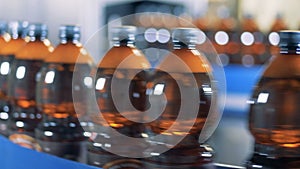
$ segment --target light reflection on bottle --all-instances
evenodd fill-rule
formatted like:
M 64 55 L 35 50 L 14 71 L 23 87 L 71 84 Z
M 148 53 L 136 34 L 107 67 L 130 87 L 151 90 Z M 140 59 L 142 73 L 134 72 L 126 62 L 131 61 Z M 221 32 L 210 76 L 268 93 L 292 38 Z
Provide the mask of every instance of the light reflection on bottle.
M 21 80 L 22 79 L 25 77 L 26 71 L 26 67 L 24 66 L 19 66 L 17 69 L 16 74 L 16 78 Z
M 8 62 L 4 62 L 1 64 L 0 71 L 1 75 L 8 75 L 10 68 L 10 63 Z
M 91 88 L 93 84 L 93 80 L 92 77 L 87 76 L 86 78 L 85 76 L 83 81 L 86 87 L 87 86 L 89 88 Z
M 55 74 L 55 72 L 54 71 L 50 71 L 46 73 L 45 79 L 45 83 L 50 84 L 54 82 Z

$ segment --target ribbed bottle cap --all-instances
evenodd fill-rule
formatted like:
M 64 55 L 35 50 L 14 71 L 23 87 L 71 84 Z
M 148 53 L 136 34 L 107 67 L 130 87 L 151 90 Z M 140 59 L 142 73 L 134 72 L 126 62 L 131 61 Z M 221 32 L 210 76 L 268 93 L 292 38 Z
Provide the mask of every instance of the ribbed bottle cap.
M 27 35 L 30 37 L 39 38 L 37 39 L 42 39 L 47 38 L 48 34 L 48 30 L 47 25 L 39 23 L 34 23 L 36 24 L 30 24 L 28 28 Z
M 198 40 L 198 38 L 201 32 L 196 28 L 176 28 L 172 30 L 172 37 L 173 43 L 178 43 L 180 42 L 186 45 L 192 44 L 196 44 Z
M 279 46 L 285 46 L 283 47 L 290 46 L 299 46 L 300 44 L 300 31 L 294 30 L 282 30 L 284 31 L 280 31 L 279 34 L 280 39 Z
M 12 21 L 8 23 L 8 32 L 11 36 L 14 39 L 18 39 L 16 38 L 20 37 L 24 38 L 26 35 L 26 30 L 29 24 L 29 22 L 25 21 Z
M 59 31 L 59 38 L 64 41 L 79 41 L 80 39 L 80 28 L 79 26 L 71 25 L 62 25 L 64 26 L 60 26 Z
M 7 32 L 8 25 L 6 21 L 1 21 L 0 19 L 0 35 L 2 35 Z
M 125 40 L 129 41 L 133 41 L 135 40 L 135 36 L 137 29 L 135 26 L 121 26 L 119 27 L 113 27 L 111 31 L 112 39 L 114 41 L 121 41 Z

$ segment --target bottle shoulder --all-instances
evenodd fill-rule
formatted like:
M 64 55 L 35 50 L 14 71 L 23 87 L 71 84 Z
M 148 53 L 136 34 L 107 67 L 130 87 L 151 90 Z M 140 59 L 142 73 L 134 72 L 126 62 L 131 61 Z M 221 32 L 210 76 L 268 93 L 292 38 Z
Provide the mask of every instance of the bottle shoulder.
M 232 18 L 223 18 L 225 19 L 221 19 L 219 22 L 219 24 L 218 22 L 216 27 L 217 27 L 216 31 L 217 30 L 228 32 L 231 32 L 235 30 L 236 29 L 236 25 L 237 25 L 235 20 Z
M 197 50 L 181 49 L 176 49 L 169 53 L 165 58 L 160 64 L 158 67 L 159 69 L 170 72 L 184 72 L 203 73 L 207 73 L 211 72 L 211 67 L 206 57 Z
M 255 23 L 254 19 L 249 18 L 245 18 L 241 24 L 241 31 L 244 32 L 255 32 L 259 31 L 259 29 L 256 22 Z
M 99 61 L 98 67 L 105 68 L 122 68 L 141 69 L 147 69 L 151 67 L 150 63 L 148 61 L 144 55 L 141 51 L 134 47 L 122 46 L 118 47 L 112 47 L 103 57 L 100 62 Z
M 4 38 L 0 36 L 0 51 L 2 47 L 3 49 L 3 45 L 4 47 L 7 43 L 7 42 Z
M 46 58 L 45 57 L 45 62 L 58 63 L 77 64 L 75 63 L 89 64 L 93 64 L 93 60 L 85 48 L 83 48 L 81 44 L 67 43 L 65 44 L 59 44 L 50 55 Z
M 46 44 L 42 41 L 32 41 L 34 42 L 29 42 L 22 48 L 16 53 L 16 58 L 19 59 L 37 60 L 44 60 L 50 53 L 53 47 L 52 48 L 51 44 Z
M 8 41 L 6 45 L 1 48 L 0 53 L 0 54 L 5 55 L 13 55 L 23 47 L 26 45 L 26 41 L 24 39 L 18 38 L 20 39 L 12 39 L 9 41 Z
M 284 20 L 280 19 L 277 19 L 277 21 L 276 19 L 271 27 L 271 31 L 269 32 L 277 32 L 278 31 L 287 29 L 287 25 L 285 24 Z
M 265 70 L 263 76 L 275 78 L 283 78 L 300 77 L 300 66 L 299 68 L 300 62 L 300 55 L 296 54 L 277 54 L 273 60 L 267 65 Z

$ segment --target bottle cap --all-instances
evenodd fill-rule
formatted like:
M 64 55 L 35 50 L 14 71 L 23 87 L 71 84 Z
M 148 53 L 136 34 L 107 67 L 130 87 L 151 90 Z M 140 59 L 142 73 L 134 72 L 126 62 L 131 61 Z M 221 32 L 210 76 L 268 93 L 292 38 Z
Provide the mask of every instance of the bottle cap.
M 39 23 L 34 23 L 36 24 L 30 24 L 27 31 L 27 35 L 31 38 L 43 39 L 47 38 L 48 34 L 48 30 L 47 25 Z
M 73 41 L 78 42 L 80 39 L 80 28 L 79 26 L 71 25 L 62 25 L 64 26 L 60 26 L 59 31 L 59 37 L 61 40 L 66 42 L 67 41 Z
M 289 53 L 294 54 L 292 53 L 300 54 L 300 31 L 294 30 L 281 30 L 283 31 L 279 31 L 279 35 L 280 41 L 279 40 L 280 53 L 285 54 Z
M 114 41 L 122 41 L 124 40 L 129 41 L 133 41 L 135 40 L 135 36 L 137 29 L 135 26 L 121 26 L 119 27 L 113 27 L 111 31 L 112 39 Z
M 199 38 L 201 31 L 196 28 L 176 28 L 172 30 L 172 37 L 173 43 L 182 43 L 186 45 L 192 44 L 196 44 L 198 40 L 198 36 Z
M 300 45 L 300 31 L 294 30 L 282 30 L 284 31 L 280 31 L 279 34 L 280 39 L 279 46 L 298 46 L 299 43 Z
M 29 22 L 25 21 L 12 21 L 8 23 L 8 32 L 14 40 L 15 39 L 16 39 L 20 37 L 25 38 L 26 34 L 26 30 L 29 24 Z

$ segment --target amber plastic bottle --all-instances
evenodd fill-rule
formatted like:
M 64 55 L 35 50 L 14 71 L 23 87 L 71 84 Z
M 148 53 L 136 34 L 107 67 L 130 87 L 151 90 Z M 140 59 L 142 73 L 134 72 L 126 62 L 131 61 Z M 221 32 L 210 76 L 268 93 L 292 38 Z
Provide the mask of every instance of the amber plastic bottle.
M 10 40 L 8 41 L 6 45 L 1 48 L 0 49 L 0 133 L 3 135 L 7 136 L 8 134 L 7 125 L 10 114 L 10 107 L 8 101 L 7 95 L 8 85 L 7 86 L 8 81 L 8 77 L 11 69 L 11 65 L 17 51 L 18 51 L 23 47 L 25 46 L 26 42 L 24 38 L 25 38 L 25 29 L 28 25 L 28 22 L 10 22 L 8 25 L 8 32 L 10 36 Z
M 86 78 L 91 79 L 90 72 L 93 65 L 93 60 L 79 42 L 80 38 L 80 28 L 77 26 L 68 25 L 66 26 L 61 26 L 59 34 L 60 43 L 49 56 L 45 59 L 37 78 L 36 95 L 36 103 L 43 116 L 41 121 L 35 131 L 35 136 L 39 144 L 42 148 L 42 151 L 54 155 L 68 159 L 83 162 L 85 162 L 86 137 L 84 137 L 82 128 L 78 119 L 79 116 L 84 116 L 88 100 L 85 96 L 88 91 L 92 89 L 89 83 L 85 83 Z M 82 95 L 83 97 L 79 100 L 73 101 L 72 94 Z M 75 105 L 81 105 L 81 107 L 75 111 Z M 72 78 L 76 73 L 76 77 Z
M 280 47 L 280 51 L 270 63 L 266 69 L 254 90 L 252 97 L 249 101 L 250 105 L 249 128 L 255 140 L 255 144 L 254 153 L 247 165 L 248 168 L 277 169 L 294 169 L 299 168 L 300 164 L 300 118 L 299 114 L 300 108 L 299 102 L 300 96 L 300 69 L 299 65 L 300 61 L 299 49 L 300 39 L 300 31 L 288 31 L 279 31 L 280 40 L 279 47 Z
M 36 80 L 36 76 L 40 69 L 43 63 L 43 61 L 50 53 L 53 49 L 50 42 L 47 38 L 48 32 L 47 26 L 43 24 L 30 24 L 27 31 L 27 34 L 29 41 L 22 49 L 16 52 L 14 61 L 12 62 L 12 66 L 10 75 L 8 79 L 8 95 L 10 102 L 11 107 L 10 114 L 11 114 L 8 125 L 9 139 L 13 142 L 26 147 L 38 150 L 39 152 L 40 148 L 36 143 L 34 136 L 34 131 L 40 121 L 41 121 L 42 117 L 36 106 L 35 95 Z
M 250 67 L 254 65 L 256 65 L 263 64 L 267 59 L 266 36 L 265 38 L 265 36 L 259 29 L 252 15 L 245 15 L 241 24 L 240 40 L 241 44 L 240 59 L 239 63 L 243 65 L 246 67 Z
M 196 45 L 198 29 L 190 28 L 175 28 L 172 33 L 173 45 L 173 50 L 159 65 L 153 81 L 153 91 L 151 97 L 156 100 L 156 103 L 165 103 L 165 108 L 160 112 L 152 112 L 160 115 L 157 119 L 150 123 L 147 132 L 152 143 L 158 143 L 158 149 L 154 149 L 150 152 L 153 156 L 144 160 L 145 168 L 150 169 L 154 168 L 167 169 L 194 169 L 198 168 L 203 169 L 214 168 L 212 164 L 212 149 L 203 142 L 199 143 L 198 139 L 203 127 L 211 107 L 213 103 L 215 91 L 211 81 L 211 68 L 205 57 L 196 49 Z M 166 141 L 183 136 L 183 139 L 175 145 L 171 145 Z M 158 152 L 160 148 L 165 148 L 170 146 L 170 150 L 163 153 Z M 154 135 L 161 135 L 160 139 L 156 140 Z M 195 99 L 195 102 L 189 99 Z M 192 116 L 193 112 L 196 116 Z
M 213 44 L 221 60 L 223 65 L 225 66 L 229 64 L 238 63 L 239 58 L 240 46 L 239 40 L 239 36 L 236 25 L 237 25 L 236 20 L 233 18 L 229 16 L 222 16 L 224 17 L 220 17 L 220 19 L 217 25 L 216 26 L 216 30 L 214 31 L 214 35 L 212 41 Z
M 120 27 L 116 27 L 111 30 L 112 34 L 113 47 L 108 51 L 98 65 L 97 72 L 95 78 L 95 87 L 96 97 L 100 112 L 93 113 L 92 117 L 95 127 L 95 129 L 89 141 L 88 164 L 108 169 L 113 168 L 123 168 L 120 166 L 131 166 L 131 168 L 143 168 L 140 161 L 136 159 L 132 159 L 125 157 L 119 156 L 118 151 L 124 156 L 127 154 L 135 154 L 135 150 L 129 148 L 128 144 L 128 140 L 123 140 L 109 131 L 109 127 L 113 129 L 117 132 L 129 137 L 138 138 L 142 138 L 141 133 L 144 132 L 144 124 L 132 121 L 132 118 L 137 119 L 142 119 L 144 115 L 140 112 L 147 110 L 146 79 L 146 70 L 150 68 L 150 64 L 142 53 L 135 47 L 135 41 L 136 27 L 132 26 L 122 26 Z M 118 85 L 114 88 L 113 81 Z M 126 112 L 126 118 L 121 114 Z M 101 112 L 103 118 L 98 117 Z M 111 153 L 113 149 L 115 152 Z
M 278 14 L 273 24 L 272 25 L 268 35 L 268 42 L 269 52 L 270 58 L 275 55 L 278 54 L 280 50 L 278 45 L 279 43 L 279 36 L 278 32 L 281 30 L 286 30 L 287 28 L 287 26 L 283 18 L 282 19 L 282 15 Z

